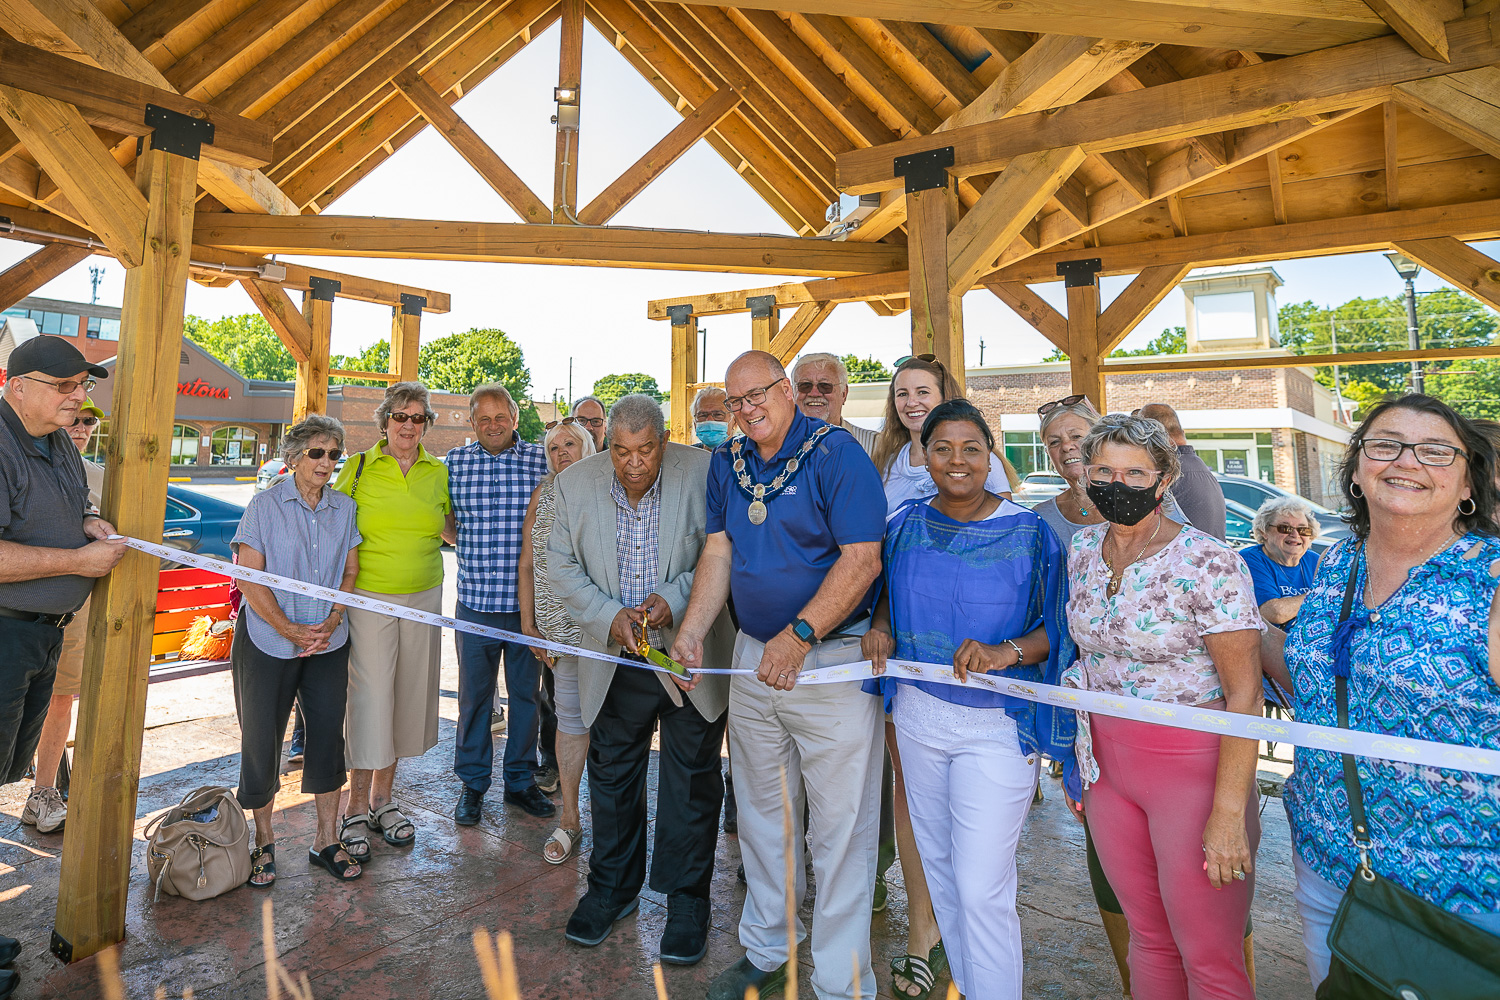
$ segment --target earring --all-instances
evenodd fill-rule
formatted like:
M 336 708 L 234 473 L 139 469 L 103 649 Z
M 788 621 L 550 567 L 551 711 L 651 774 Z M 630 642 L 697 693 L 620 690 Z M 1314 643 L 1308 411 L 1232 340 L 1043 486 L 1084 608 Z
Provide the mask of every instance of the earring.
M 1357 482 L 1351 481 L 1348 488 L 1350 495 L 1357 499 L 1363 497 L 1363 491 Z
M 1465 516 L 1471 516 L 1476 512 L 1477 506 L 1472 498 L 1465 498 L 1459 502 L 1457 509 L 1459 513 Z M 1467 510 L 1464 509 L 1464 503 L 1470 504 Z

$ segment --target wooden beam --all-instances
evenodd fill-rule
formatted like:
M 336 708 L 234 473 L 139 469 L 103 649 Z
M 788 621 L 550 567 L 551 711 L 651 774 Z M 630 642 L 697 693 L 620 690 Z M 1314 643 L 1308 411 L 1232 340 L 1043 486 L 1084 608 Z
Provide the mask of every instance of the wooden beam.
M 996 282 L 985 285 L 992 293 L 1051 342 L 1056 347 L 1065 353 L 1069 348 L 1067 319 L 1023 282 Z
M 830 316 L 839 303 L 807 303 L 799 307 L 770 345 L 770 352 L 785 365 L 789 364 Z
M 330 379 L 335 378 L 347 380 L 369 380 L 390 383 L 398 381 L 399 377 L 395 374 L 330 368 L 329 373 Z
M 208 245 L 248 252 L 526 263 L 551 262 L 584 265 L 832 276 L 896 270 L 906 266 L 906 249 L 886 244 L 863 245 L 785 237 L 560 226 L 329 216 L 272 217 L 211 214 L 200 215 L 199 239 Z
M 174 33 L 189 30 L 206 18 L 210 11 L 221 0 L 160 0 L 148 4 L 119 24 L 120 31 L 133 46 L 149 58 L 164 50 L 166 39 Z
M 1101 358 L 1108 357 L 1137 325 L 1161 302 L 1192 268 L 1192 264 L 1168 264 L 1143 270 L 1111 303 L 1103 312 L 1098 322 L 1099 348 L 1098 353 Z
M 525 223 L 551 221 L 552 213 L 524 182 L 411 66 L 393 79 L 394 84 L 432 126 L 517 214 Z
M 393 307 L 389 369 L 396 381 L 417 381 L 419 377 L 419 361 L 421 309 L 408 310 L 405 306 Z
M 1279 152 L 1274 150 L 1266 155 L 1269 186 L 1274 221 L 1279 224 L 1284 224 L 1288 221 L 1286 210 Z
M 69 832 L 63 843 L 54 940 L 61 939 L 72 962 L 92 955 L 124 938 L 127 888 L 130 880 L 159 559 L 130 550 L 110 574 L 95 583 L 82 674 L 82 691 L 70 796 Z M 111 432 L 108 442 L 102 516 L 124 535 L 159 540 L 163 529 L 189 259 L 182 250 L 191 244 L 198 161 L 149 148 L 138 161 L 136 176 L 149 209 L 141 228 L 145 235 L 143 259 L 126 274 Z
M 313 336 L 308 323 L 281 285 L 258 279 L 246 279 L 241 281 L 241 285 L 293 358 L 299 364 L 307 364 L 311 355 Z
M 849 71 L 861 78 L 906 126 L 920 134 L 930 133 L 941 125 L 942 118 L 878 55 L 839 17 L 824 14 L 803 12 L 799 15 L 847 66 Z M 909 19 L 927 21 L 930 17 Z
M 950 179 L 946 186 L 906 192 L 910 262 L 910 295 L 913 355 L 932 353 L 946 366 L 962 389 L 965 381 L 962 291 L 951 292 L 952 262 L 950 258 L 951 238 L 958 216 L 957 193 Z
M 559 127 L 556 137 L 556 156 L 554 168 L 554 191 L 549 219 L 564 224 L 577 208 L 577 189 L 580 137 L 579 130 L 568 131 Z M 558 83 L 558 88 L 571 88 L 577 91 L 581 84 L 585 0 L 561 0 L 562 22 Z
M 577 214 L 579 221 L 586 225 L 603 225 L 714 128 L 738 106 L 742 98 L 738 91 L 728 88 L 716 92 L 685 118 Z
M 330 359 L 333 295 L 316 289 L 303 294 L 302 313 L 311 337 L 307 361 L 297 363 L 294 391 L 292 420 L 295 424 L 310 414 L 325 414 L 327 409 L 328 383 Z
M 245 167 L 258 167 L 270 162 L 272 147 L 270 128 L 209 104 L 184 98 L 172 91 L 158 88 L 20 43 L 0 33 L 0 84 L 74 105 L 89 124 L 128 136 L 147 136 L 153 128 L 146 121 L 146 105 L 154 105 L 213 124 L 213 142 L 202 147 L 202 156 Z
M 91 251 L 86 247 L 58 243 L 45 246 L 0 273 L 0 310 L 7 309 L 91 255 Z
M 1394 211 L 1400 208 L 1399 180 L 1398 135 L 1396 116 L 1398 106 L 1393 100 L 1382 105 L 1382 114 L 1383 166 L 1387 211 Z
M 750 350 L 770 352 L 773 341 L 780 332 L 780 322 L 779 309 L 775 306 L 774 298 L 767 296 L 771 303 L 751 303 L 751 327 Z
M 1393 86 L 1434 75 L 1434 63 L 1415 54 L 1400 38 L 1380 38 L 1126 93 L 1105 96 L 1049 111 L 1014 117 L 842 154 L 838 158 L 839 189 L 853 194 L 893 189 L 900 183 L 892 168 L 893 158 L 952 145 L 955 150 L 954 174 L 961 177 L 997 171 L 1016 154 L 1079 144 L 1089 153 L 1136 147 L 1165 140 L 1329 112 L 1387 99 Z M 1453 72 L 1500 63 L 1500 42 L 1491 35 L 1488 15 L 1467 18 L 1447 25 Z
M 1500 156 L 1500 69 L 1491 66 L 1402 84 L 1395 88 L 1396 100 L 1404 107 L 1492 156 Z
M 1443 23 L 1463 16 L 1463 0 L 1365 0 L 1368 6 L 1408 42 L 1414 50 L 1426 58 L 1445 62 L 1449 61 L 1447 38 Z
M 1105 362 L 1102 367 L 1106 373 L 1129 374 L 1161 372 L 1224 371 L 1267 368 L 1311 367 L 1402 363 L 1412 361 L 1447 360 L 1462 360 L 1500 357 L 1500 346 L 1473 346 L 1410 350 L 1368 351 L 1333 354 L 1236 356 L 1214 352 L 1197 357 L 1173 356 L 1172 360 L 1142 361 L 1123 359 Z
M 1425 240 L 1396 242 L 1396 249 L 1493 309 L 1500 311 L 1500 262 L 1454 238 L 1444 237 Z
M 689 395 L 689 386 L 699 378 L 699 344 L 696 321 L 690 312 L 674 318 L 671 330 L 671 398 L 670 435 L 672 440 L 681 444 L 691 444 L 692 438 L 693 416 L 691 412 L 692 401 Z M 676 322 L 679 317 L 683 323 Z
M 96 235 L 127 269 L 139 266 L 145 258 L 142 242 L 148 202 L 75 108 L 56 100 L 0 85 L 0 113 L 42 167 L 56 182 Z
M 975 284 L 979 276 L 992 270 L 997 255 L 1016 238 L 1085 158 L 1081 147 L 1074 146 L 1015 157 L 948 237 L 949 286 L 961 295 Z
M 1068 347 L 1066 351 L 1069 359 L 1072 392 L 1086 394 L 1099 413 L 1107 412 L 1104 374 L 1101 369 L 1099 291 L 1096 275 L 1091 282 L 1066 288 L 1067 303 Z

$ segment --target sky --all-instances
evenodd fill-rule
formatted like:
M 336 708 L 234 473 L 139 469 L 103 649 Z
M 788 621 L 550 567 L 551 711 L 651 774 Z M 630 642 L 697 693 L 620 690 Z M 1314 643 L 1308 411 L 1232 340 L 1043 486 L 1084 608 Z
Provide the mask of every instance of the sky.
M 450 292 L 454 311 L 422 318 L 423 341 L 476 327 L 499 327 L 523 348 L 536 399 L 583 395 L 597 378 L 613 373 L 642 372 L 655 376 L 664 390 L 670 382 L 670 327 L 646 318 L 646 303 L 652 299 L 765 286 L 797 279 L 758 275 L 432 261 L 291 257 L 313 265 Z M 578 200 L 583 206 L 682 119 L 592 26 L 585 26 Z M 455 105 L 457 111 L 545 202 L 550 200 L 555 131 L 551 122 L 560 30 L 555 24 Z M 517 216 L 433 129 L 426 129 L 343 197 L 324 208 L 325 214 L 513 222 Z M 711 147 L 701 141 L 614 218 L 617 225 L 791 235 L 788 227 Z M 1330 306 L 1358 296 L 1399 295 L 1403 285 L 1382 254 L 1372 253 L 1273 263 L 1286 284 L 1276 293 L 1280 304 L 1307 300 Z M 1050 343 L 986 290 L 964 297 L 966 362 L 993 365 L 1037 362 L 1052 350 Z M 880 317 L 860 302 L 842 305 L 813 338 L 808 349 L 878 358 L 888 364 L 910 351 L 910 316 Z M 351 354 L 389 335 L 390 308 L 340 299 L 334 307 L 333 353 Z M 125 273 L 113 260 L 94 256 L 37 291 L 38 296 L 89 302 L 89 264 L 106 268 L 98 301 L 119 306 Z M 749 346 L 749 318 L 743 315 L 704 318 L 707 376 L 718 380 L 729 360 Z M 210 318 L 256 311 L 239 285 L 216 290 L 189 283 L 187 312 Z M 1183 296 L 1174 290 L 1121 345 L 1137 348 L 1168 327 L 1184 324 Z M 35 249 L 31 244 L 0 240 L 0 267 L 8 267 Z M 1063 285 L 1058 282 L 1035 286 L 1041 296 L 1065 313 Z M 1102 278 L 1100 294 L 1105 305 L 1127 285 L 1129 277 Z M 1424 271 L 1416 284 L 1419 292 L 1443 287 L 1444 281 Z

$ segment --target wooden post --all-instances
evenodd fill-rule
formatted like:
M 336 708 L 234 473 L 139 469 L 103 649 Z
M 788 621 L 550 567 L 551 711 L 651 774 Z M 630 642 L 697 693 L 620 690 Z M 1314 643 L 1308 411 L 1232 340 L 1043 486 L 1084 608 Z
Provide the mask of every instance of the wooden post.
M 746 305 L 750 309 L 751 321 L 751 350 L 771 352 L 773 343 L 780 331 L 780 318 L 776 296 L 772 294 L 746 298 Z
M 83 672 L 81 702 L 52 950 L 66 963 L 89 956 L 123 939 L 133 843 L 159 560 L 132 550 L 94 589 Z M 103 509 L 104 518 L 125 535 L 156 541 L 162 537 L 167 483 L 198 172 L 198 159 L 149 147 L 136 162 L 136 180 L 148 204 L 141 263 L 127 272 L 123 308 Z
M 692 438 L 692 401 L 688 394 L 688 387 L 699 379 L 699 343 L 691 305 L 669 307 L 672 335 L 670 436 L 672 441 L 690 445 Z
M 393 307 L 393 315 L 389 372 L 397 376 L 397 381 L 415 381 L 419 379 L 418 369 L 420 323 L 425 299 L 419 296 L 401 293 L 401 306 Z
M 1100 338 L 1100 301 L 1097 275 L 1102 265 L 1098 258 L 1060 262 L 1056 268 L 1066 283 L 1068 350 L 1072 380 L 1072 392 L 1086 394 L 1101 414 L 1105 412 L 1105 383 L 1101 363 Z
M 580 133 L 576 126 L 570 129 L 559 123 L 557 136 L 552 209 L 554 223 L 565 224 L 571 221 L 567 215 L 577 212 L 577 187 Z M 561 37 L 558 89 L 571 89 L 577 96 L 581 83 L 583 29 L 585 0 L 562 0 Z M 563 108 L 559 107 L 559 116 L 564 114 Z
M 958 202 L 953 180 L 944 168 L 952 163 L 952 148 L 899 158 L 910 162 L 898 165 L 898 170 L 906 179 L 909 272 L 913 355 L 931 353 L 946 366 L 962 391 L 965 385 L 962 291 L 949 291 L 949 234 L 958 220 Z
M 303 315 L 311 332 L 311 343 L 307 362 L 298 362 L 297 366 L 293 405 L 293 424 L 309 415 L 326 413 L 330 362 L 332 306 L 341 285 L 340 281 L 313 276 L 309 279 L 311 287 L 303 296 Z

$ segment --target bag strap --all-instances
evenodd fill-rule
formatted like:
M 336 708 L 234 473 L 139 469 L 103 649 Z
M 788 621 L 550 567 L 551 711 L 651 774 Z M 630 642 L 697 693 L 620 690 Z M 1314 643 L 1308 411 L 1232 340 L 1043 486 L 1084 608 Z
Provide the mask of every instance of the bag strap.
M 1354 840 L 1360 855 L 1359 875 L 1367 879 L 1374 878 L 1370 864 L 1370 851 L 1371 843 L 1359 776 L 1354 755 L 1346 753 L 1341 755 L 1345 788 L 1347 793 Z M 1351 615 L 1353 600 L 1358 582 L 1361 548 L 1355 547 L 1348 580 L 1345 589 L 1335 642 L 1347 644 L 1352 638 L 1343 627 Z M 1342 729 L 1349 729 L 1348 670 L 1335 669 L 1337 724 Z M 1341 654 L 1336 649 L 1334 654 L 1337 659 Z M 1347 663 L 1347 651 L 1343 655 Z
M 364 470 L 366 458 L 366 453 L 361 451 L 359 458 L 354 478 L 352 482 L 349 494 L 351 498 L 354 498 L 360 478 Z

